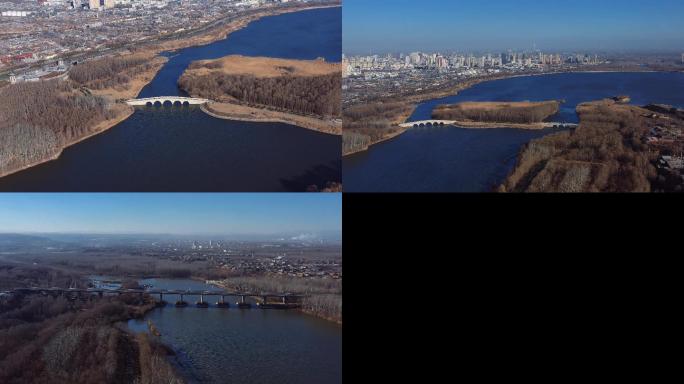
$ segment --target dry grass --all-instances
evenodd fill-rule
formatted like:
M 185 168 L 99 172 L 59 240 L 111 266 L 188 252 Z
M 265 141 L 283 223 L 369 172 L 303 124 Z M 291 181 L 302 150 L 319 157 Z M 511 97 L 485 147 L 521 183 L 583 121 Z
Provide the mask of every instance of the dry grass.
M 341 76 L 341 65 L 338 63 L 329 63 L 323 60 L 292 60 L 262 57 L 247 57 L 239 55 L 231 55 L 219 59 L 198 61 L 192 64 L 187 72 L 188 74 L 203 75 L 216 72 L 233 75 L 252 75 L 261 78 L 287 76 L 303 76 L 305 77 L 326 75 L 332 73 L 339 72 Z

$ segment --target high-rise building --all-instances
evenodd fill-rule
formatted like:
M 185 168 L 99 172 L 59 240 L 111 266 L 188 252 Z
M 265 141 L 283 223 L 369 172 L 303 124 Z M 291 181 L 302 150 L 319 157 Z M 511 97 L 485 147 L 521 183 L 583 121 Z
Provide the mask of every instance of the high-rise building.
M 89 0 L 89 8 L 92 9 L 99 9 L 100 5 L 100 0 Z
M 115 0 L 104 0 L 103 2 L 104 8 L 108 9 L 113 8 L 114 8 L 115 4 Z

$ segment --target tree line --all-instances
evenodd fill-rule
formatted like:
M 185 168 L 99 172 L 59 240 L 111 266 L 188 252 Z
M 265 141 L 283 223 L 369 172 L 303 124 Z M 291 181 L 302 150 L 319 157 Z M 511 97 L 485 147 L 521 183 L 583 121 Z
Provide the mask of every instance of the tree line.
M 264 78 L 256 77 L 252 75 L 236 75 L 217 73 L 211 73 L 202 76 L 184 74 L 179 80 L 179 87 L 192 95 L 213 100 L 232 102 L 231 98 L 243 103 L 262 105 L 297 114 L 325 116 L 341 116 L 341 77 L 339 73 L 334 73 L 318 76 L 287 76 Z
M 464 106 L 459 104 L 453 105 L 440 105 L 436 107 L 432 114 L 432 119 L 447 120 L 461 120 L 481 122 L 515 123 L 520 124 L 525 124 L 538 123 L 557 113 L 559 108 L 560 103 L 555 101 L 550 102 L 536 103 L 532 105 L 502 105 L 495 107 L 478 107 Z
M 396 120 L 398 116 L 407 114 L 412 107 L 408 103 L 400 102 L 373 102 L 375 103 L 362 104 L 343 108 L 343 154 L 353 153 L 359 151 L 364 150 L 370 145 L 384 138 L 388 135 L 395 133 L 398 129 L 392 122 Z
M 111 57 L 82 63 L 73 67 L 69 72 L 69 78 L 80 85 L 97 90 L 119 86 L 128 84 L 131 80 L 128 72 L 135 70 L 137 72 L 147 71 L 153 66 L 149 62 L 151 58 L 137 55 L 131 55 L 129 56 Z
M 31 163 L 53 156 L 65 145 L 89 133 L 97 123 L 115 117 L 116 113 L 112 109 L 112 103 L 103 97 L 96 96 L 80 91 L 74 83 L 54 80 L 42 82 L 16 84 L 0 89 L 0 97 L 3 101 L 0 105 L 0 174 Z

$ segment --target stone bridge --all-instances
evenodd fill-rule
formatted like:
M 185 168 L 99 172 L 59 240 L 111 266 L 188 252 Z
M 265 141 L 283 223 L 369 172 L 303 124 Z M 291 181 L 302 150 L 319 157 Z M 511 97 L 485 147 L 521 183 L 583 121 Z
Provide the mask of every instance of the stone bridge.
M 160 96 L 156 97 L 133 99 L 127 100 L 126 103 L 133 106 L 155 106 L 153 105 L 161 106 L 168 103 L 172 105 L 203 105 L 211 101 L 207 99 L 175 96 Z

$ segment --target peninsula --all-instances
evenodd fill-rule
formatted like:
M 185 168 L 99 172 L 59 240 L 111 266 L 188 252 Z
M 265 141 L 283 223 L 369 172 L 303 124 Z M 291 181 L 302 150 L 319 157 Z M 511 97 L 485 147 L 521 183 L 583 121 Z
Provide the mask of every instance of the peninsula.
M 681 156 L 684 146 L 684 110 L 662 105 L 631 106 L 612 99 L 581 103 L 576 109 L 581 121 L 578 128 L 550 135 L 531 141 L 521 150 L 514 169 L 499 188 L 499 192 L 645 192 L 660 191 L 664 192 L 681 191 L 684 186 L 684 160 Z
M 339 63 L 329 63 L 322 59 L 312 60 L 291 60 L 261 57 L 248 57 L 237 55 L 233 55 L 213 60 L 203 60 L 192 63 L 179 79 L 179 87 L 192 96 L 216 101 L 204 107 L 204 111 L 215 117 L 233 120 L 265 122 L 282 122 L 330 134 L 341 135 L 342 131 L 341 114 L 341 68 Z

